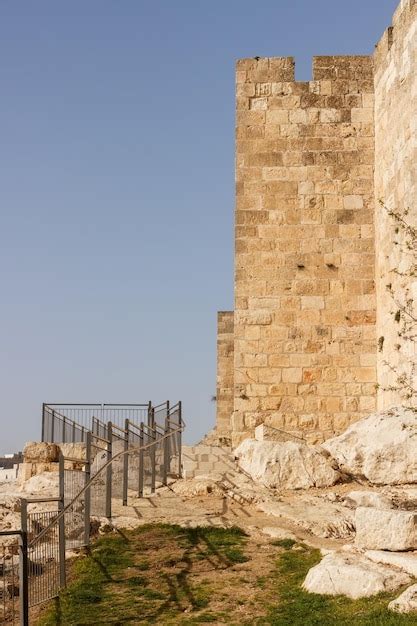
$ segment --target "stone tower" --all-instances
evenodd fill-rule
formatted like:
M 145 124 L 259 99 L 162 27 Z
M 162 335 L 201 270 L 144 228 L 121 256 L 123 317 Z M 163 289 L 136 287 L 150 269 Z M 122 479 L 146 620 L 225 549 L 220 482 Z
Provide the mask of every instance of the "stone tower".
M 262 423 L 294 433 L 301 433 L 310 442 L 320 441 L 345 429 L 350 423 L 373 411 L 378 403 L 382 407 L 396 401 L 395 393 L 385 390 L 391 371 L 385 364 L 390 357 L 402 364 L 392 305 L 392 288 L 400 299 L 406 290 L 417 288 L 409 277 L 390 280 L 391 294 L 387 295 L 386 278 L 401 261 L 400 245 L 393 254 L 393 224 L 385 208 L 375 201 L 383 198 L 385 206 L 410 207 L 413 220 L 417 213 L 417 7 L 415 0 L 402 1 L 374 56 L 314 57 L 312 82 L 295 82 L 293 58 L 244 59 L 237 62 L 236 80 L 237 116 L 236 145 L 235 311 L 219 313 L 217 396 L 218 405 L 217 426 L 218 434 L 231 435 L 234 443 L 252 434 L 255 427 Z

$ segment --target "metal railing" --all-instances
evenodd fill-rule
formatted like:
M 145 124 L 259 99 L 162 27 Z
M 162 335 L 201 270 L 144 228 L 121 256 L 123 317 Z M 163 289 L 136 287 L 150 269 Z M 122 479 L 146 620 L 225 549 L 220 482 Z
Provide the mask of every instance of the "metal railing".
M 28 588 L 27 584 L 28 568 L 27 534 L 19 529 L 12 531 L 0 531 L 0 623 L 5 625 L 28 624 Z
M 139 498 L 154 492 L 158 486 L 167 485 L 169 475 L 182 476 L 181 449 L 182 433 L 184 426 L 181 401 L 172 406 L 167 402 L 154 407 L 151 403 L 144 405 L 90 405 L 84 410 L 81 405 L 52 405 L 65 407 L 59 411 L 44 403 L 42 414 L 42 440 L 64 443 L 79 443 L 80 457 L 71 458 L 61 453 L 59 460 L 59 495 L 55 498 L 41 498 L 21 499 L 21 530 L 0 533 L 0 599 L 3 603 L 0 613 L 0 623 L 28 625 L 29 609 L 57 596 L 66 583 L 65 554 L 67 549 L 87 546 L 90 540 L 92 517 L 112 517 L 112 500 L 119 498 L 127 506 L 129 494 Z M 1 536 L 12 536 L 13 550 L 1 553 Z M 84 420 L 81 424 L 73 420 L 66 411 L 69 406 L 75 406 Z M 97 407 L 102 407 L 104 416 L 112 414 L 119 418 L 117 423 L 102 421 L 97 415 Z M 13 583 L 19 581 L 18 587 Z
M 98 423 L 105 424 L 111 421 L 114 426 L 123 427 L 125 419 L 138 423 L 147 420 L 153 404 L 149 402 L 145 404 L 91 404 L 69 403 L 44 403 L 42 409 L 42 441 L 53 443 L 80 443 L 86 441 L 86 433 L 90 431 L 94 433 Z

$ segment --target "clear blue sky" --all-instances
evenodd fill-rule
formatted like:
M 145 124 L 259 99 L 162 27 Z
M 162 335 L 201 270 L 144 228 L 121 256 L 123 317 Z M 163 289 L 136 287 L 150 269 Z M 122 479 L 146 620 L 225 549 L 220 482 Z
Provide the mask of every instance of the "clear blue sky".
M 184 400 L 189 442 L 197 439 L 214 424 L 216 310 L 233 308 L 234 103 L 234 64 L 237 57 L 295 55 L 298 80 L 309 80 L 313 54 L 368 54 L 390 22 L 397 0 L 171 0 L 73 0 L 69 2 L 4 0 L 0 1 L 0 271 L 1 275 L 0 452 L 11 451 L 40 436 L 40 406 L 42 401 L 117 402 Z

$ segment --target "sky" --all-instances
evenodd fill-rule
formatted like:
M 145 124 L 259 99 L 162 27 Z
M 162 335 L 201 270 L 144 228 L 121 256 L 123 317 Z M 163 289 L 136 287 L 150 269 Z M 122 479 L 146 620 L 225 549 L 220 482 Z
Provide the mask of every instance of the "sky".
M 73 0 L 69 2 L 0 0 L 0 453 L 21 449 L 25 441 L 40 439 L 42 402 L 118 403 L 183 400 L 187 442 L 195 442 L 214 425 L 216 382 L 216 312 L 233 309 L 234 110 L 234 65 L 237 58 L 259 56 L 295 56 L 297 80 L 310 80 L 313 55 L 369 54 L 390 21 L 398 0 L 119 0 Z

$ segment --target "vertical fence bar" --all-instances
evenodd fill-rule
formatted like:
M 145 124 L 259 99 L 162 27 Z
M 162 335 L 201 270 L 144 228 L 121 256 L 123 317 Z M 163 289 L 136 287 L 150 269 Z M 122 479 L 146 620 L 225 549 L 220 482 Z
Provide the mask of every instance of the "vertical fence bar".
M 65 557 L 66 548 L 65 543 L 65 514 L 58 520 L 59 548 L 59 580 L 61 589 L 66 586 Z M 63 454 L 61 453 L 59 457 L 59 498 L 60 498 L 58 506 L 59 514 L 63 511 L 65 505 L 64 501 L 65 493 L 64 472 L 65 474 L 65 463 Z
M 152 405 L 151 401 L 149 401 L 148 406 L 147 423 L 148 427 L 150 428 L 151 427 L 152 417 Z
M 168 436 L 170 427 L 169 424 L 169 419 L 170 403 L 171 402 L 167 401 L 166 406 L 166 414 L 165 419 L 164 432 L 165 438 L 163 442 L 163 485 L 167 486 L 168 482 L 168 474 L 170 461 L 169 440 Z
M 123 456 L 123 473 L 122 494 L 123 506 L 127 506 L 128 492 L 128 476 L 129 456 L 127 452 L 129 445 L 129 419 L 125 419 L 125 425 L 124 423 L 125 428 L 124 441 L 124 450 L 125 454 Z
M 64 414 L 62 417 L 63 422 L 62 431 L 62 443 L 66 443 L 66 419 Z
M 19 541 L 19 586 L 20 620 L 21 626 L 28 626 L 29 622 L 29 588 L 28 555 L 28 527 L 27 504 L 27 499 L 21 499 L 21 535 Z
M 152 440 L 152 444 L 150 448 L 151 470 L 151 493 L 155 493 L 156 483 L 156 435 L 157 435 L 155 427 L 151 427 L 153 428 L 149 431 L 151 440 Z M 155 409 L 152 409 L 153 414 Z
M 144 426 L 143 422 L 140 423 L 139 440 L 139 444 L 140 448 L 139 453 L 139 465 L 138 488 L 138 496 L 139 498 L 143 497 L 144 485 L 144 453 L 143 449 L 144 441 Z
M 106 470 L 106 517 L 111 518 L 112 510 L 112 464 L 110 463 Z M 110 461 L 112 457 L 112 423 L 110 420 L 107 424 L 107 441 L 108 439 L 107 448 L 107 461 Z
M 178 437 L 179 442 L 178 449 L 178 475 L 181 479 L 182 477 L 182 430 L 179 430 Z M 183 402 L 179 401 L 178 406 L 178 424 L 179 428 L 182 428 L 182 403 Z
M 85 545 L 89 545 L 90 539 L 90 525 L 91 503 L 91 490 L 89 486 L 85 491 L 84 498 L 84 541 Z M 87 432 L 86 449 L 85 477 L 85 486 L 89 483 L 91 475 L 91 450 L 92 432 Z
M 55 421 L 55 412 L 56 411 L 52 410 L 51 419 L 51 439 L 50 443 L 54 443 L 54 439 Z
M 42 423 L 41 440 L 43 442 L 45 442 L 45 403 L 43 403 L 42 406 Z

